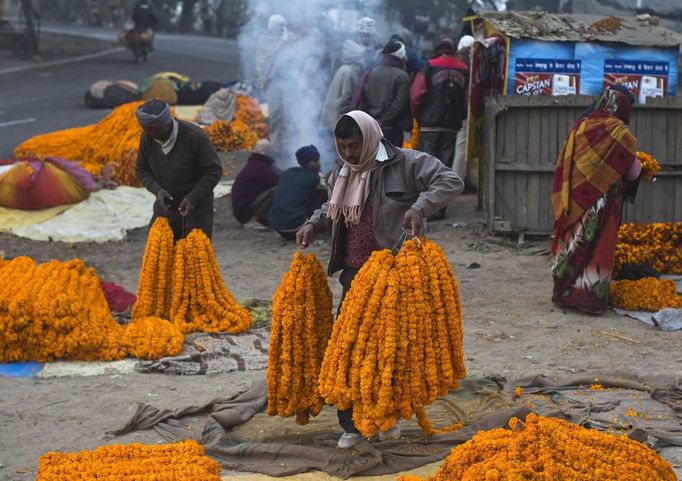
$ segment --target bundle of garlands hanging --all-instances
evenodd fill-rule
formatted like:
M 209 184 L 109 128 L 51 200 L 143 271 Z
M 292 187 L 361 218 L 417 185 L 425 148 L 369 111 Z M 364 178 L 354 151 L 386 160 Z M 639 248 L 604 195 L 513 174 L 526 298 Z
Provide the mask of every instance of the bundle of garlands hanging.
M 268 414 L 286 417 L 296 415 L 296 424 L 306 424 L 311 416 L 318 416 L 323 406 L 323 402 L 318 390 L 318 379 L 323 357 L 332 329 L 333 322 L 332 307 L 332 295 L 322 266 L 314 254 L 306 254 L 296 253 L 288 271 L 284 276 L 273 297 L 268 366 L 266 374 L 267 384 Z
M 660 280 L 652 277 L 635 280 L 628 280 L 612 281 L 610 287 L 610 293 L 611 305 L 618 308 L 635 311 L 646 311 L 657 312 L 666 308 L 682 308 L 682 298 L 677 294 L 676 285 L 672 280 L 668 279 Z
M 661 167 L 657 160 L 651 155 L 645 152 L 641 151 L 637 151 L 636 154 L 637 158 L 640 163 L 642 170 L 641 176 L 642 180 L 650 182 L 654 179 L 656 174 L 661 170 Z
M 514 417 L 509 422 L 510 429 L 496 429 L 480 432 L 467 442 L 454 448 L 433 477 L 428 481 L 553 481 L 557 480 L 590 481 L 616 480 L 621 481 L 673 481 L 677 479 L 670 463 L 665 460 L 647 446 L 625 436 L 621 436 L 589 429 L 555 418 L 547 418 L 529 414 L 524 422 Z M 422 481 L 418 476 L 400 476 L 397 481 Z
M 184 333 L 205 332 L 213 333 L 224 332 L 233 334 L 242 332 L 248 329 L 251 323 L 251 314 L 238 304 L 225 286 L 210 240 L 201 230 L 195 229 L 186 237 L 174 244 L 173 234 L 165 217 L 158 217 L 149 232 L 138 283 L 137 300 L 133 308 L 133 318 L 153 316 L 167 318 Z
M 140 317 L 126 326 L 119 325 L 112 316 L 98 278 L 93 268 L 87 268 L 79 258 L 67 262 L 53 261 L 37 265 L 29 257 L 20 257 L 0 263 L 0 362 L 31 361 L 48 362 L 56 359 L 90 361 L 100 360 L 107 361 L 121 359 L 130 356 L 152 359 L 179 354 L 182 350 L 183 336 L 178 328 L 165 320 L 147 316 Z
M 104 166 L 111 165 L 114 169 L 113 180 L 122 185 L 140 186 L 135 176 L 135 164 L 142 130 L 135 116 L 135 111 L 142 102 L 131 102 L 119 106 L 97 123 L 43 134 L 32 137 L 21 143 L 14 151 L 16 157 L 44 157 L 57 156 L 76 162 L 93 175 L 100 175 Z
M 388 250 L 376 251 L 359 271 L 344 301 L 325 354 L 319 380 L 319 391 L 327 404 L 333 404 L 342 410 L 353 408 L 353 421 L 360 432 L 367 437 L 391 428 L 399 418 L 409 419 L 415 416 L 426 434 L 434 432 L 424 410 L 438 396 L 445 396 L 466 374 L 463 360 L 461 314 L 456 278 L 443 252 L 434 242 L 421 239 L 407 240 L 396 257 Z
M 182 442 L 164 445 L 144 445 L 139 443 L 124 445 L 112 445 L 102 446 L 90 451 L 71 453 L 49 452 L 39 457 L 36 481 L 64 481 L 83 480 L 128 481 L 220 481 L 220 465 L 205 455 L 204 448 L 195 441 L 190 440 Z
M 618 272 L 623 266 L 641 264 L 649 266 L 662 274 L 682 275 L 682 221 L 673 223 L 663 223 L 641 224 L 634 223 L 621 225 L 618 233 L 615 256 L 615 271 Z

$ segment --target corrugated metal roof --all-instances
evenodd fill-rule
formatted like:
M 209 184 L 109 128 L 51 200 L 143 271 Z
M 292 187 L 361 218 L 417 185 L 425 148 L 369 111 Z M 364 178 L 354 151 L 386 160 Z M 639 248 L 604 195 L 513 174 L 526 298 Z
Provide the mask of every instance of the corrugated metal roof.
M 649 20 L 640 20 L 634 16 L 607 17 L 594 15 L 572 14 L 555 14 L 543 12 L 487 12 L 479 15 L 494 27 L 512 38 L 526 38 L 550 41 L 591 42 L 618 42 L 636 46 L 648 46 L 673 47 L 682 44 L 682 36 L 666 28 L 656 25 L 652 25 Z M 613 24 L 612 28 L 598 30 L 594 24 L 609 17 L 619 21 L 608 21 Z

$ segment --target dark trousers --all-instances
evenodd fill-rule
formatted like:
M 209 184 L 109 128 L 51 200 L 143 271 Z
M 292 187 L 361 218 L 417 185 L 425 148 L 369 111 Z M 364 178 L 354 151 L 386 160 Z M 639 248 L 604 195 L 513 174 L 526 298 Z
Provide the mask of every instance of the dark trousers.
M 263 225 L 268 225 L 268 211 L 272 208 L 274 201 L 277 187 L 273 187 L 261 193 L 251 204 L 251 218 L 255 217 L 258 222 Z
M 308 218 L 325 203 L 328 199 L 328 194 L 326 190 L 318 189 L 313 192 L 311 204 L 307 212 L 307 216 Z M 302 227 L 302 225 L 294 229 L 281 230 L 277 230 L 281 237 L 287 240 L 295 240 L 297 231 Z
M 168 210 L 164 210 L 157 200 L 153 207 L 153 215 L 150 222 L 150 227 L 158 217 L 166 217 L 168 220 L 176 241 L 184 237 L 194 229 L 199 229 L 203 231 L 209 239 L 212 237 L 214 214 L 214 202 L 213 193 L 210 193 L 207 197 L 198 204 L 189 216 L 183 219 L 178 210 L 178 206 L 173 205 Z
M 457 134 L 452 132 L 440 132 L 420 131 L 419 138 L 419 150 L 438 158 L 447 167 L 452 168 L 454 160 L 454 155 L 456 146 Z M 429 220 L 441 220 L 446 218 L 446 208 L 444 208 L 432 216 Z
M 384 138 L 388 140 L 392 144 L 396 147 L 401 148 L 403 144 L 404 138 L 404 133 L 401 129 L 393 127 L 382 127 L 383 135 L 384 133 Z
M 445 165 L 451 169 L 453 163 L 456 144 L 457 134 L 453 132 L 440 132 L 420 131 L 419 138 L 419 150 L 437 158 Z
M 338 308 L 337 315 L 340 314 L 342 304 L 354 278 L 359 271 L 359 268 L 354 268 L 346 267 L 341 274 L 339 280 L 343 288 L 340 303 Z M 337 415 L 339 424 L 346 433 L 358 433 L 352 419 L 353 411 L 352 407 L 344 411 L 337 410 Z

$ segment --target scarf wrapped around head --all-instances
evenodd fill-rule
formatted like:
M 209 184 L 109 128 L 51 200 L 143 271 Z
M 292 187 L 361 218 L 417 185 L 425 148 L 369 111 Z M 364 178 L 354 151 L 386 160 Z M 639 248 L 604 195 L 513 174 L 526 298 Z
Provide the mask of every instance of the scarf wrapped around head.
M 624 86 L 615 84 L 607 87 L 602 93 L 600 97 L 596 102 L 593 110 L 607 113 L 618 118 L 627 124 L 629 121 L 635 99 L 631 92 Z
M 359 163 L 351 164 L 342 156 L 335 138 L 337 152 L 344 163 L 337 178 L 332 191 L 327 216 L 334 221 L 343 216 L 346 224 L 357 224 L 360 219 L 365 203 L 370 192 L 371 173 L 374 168 L 376 158 L 383 133 L 377 121 L 365 112 L 359 111 L 352 111 L 345 115 L 351 117 L 357 124 L 362 134 L 363 143 Z
M 169 105 L 163 101 L 158 99 L 154 99 L 148 101 L 136 109 L 136 117 L 141 127 L 165 126 L 172 123 L 172 117 Z

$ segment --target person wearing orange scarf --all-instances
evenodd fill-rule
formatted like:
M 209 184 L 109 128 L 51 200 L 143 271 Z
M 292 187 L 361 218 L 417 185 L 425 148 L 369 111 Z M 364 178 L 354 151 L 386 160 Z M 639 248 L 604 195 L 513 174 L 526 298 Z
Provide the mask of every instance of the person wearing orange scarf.
M 423 234 L 424 219 L 434 214 L 451 202 L 464 188 L 463 181 L 450 169 L 433 156 L 420 152 L 398 148 L 386 140 L 377 121 L 364 111 L 352 111 L 340 118 L 333 130 L 338 156 L 335 169 L 328 181 L 329 201 L 316 211 L 297 233 L 297 243 L 302 248 L 308 247 L 315 233 L 331 227 L 332 237 L 332 253 L 328 270 L 329 275 L 341 270 L 340 280 L 343 288 L 341 303 L 354 277 L 375 250 L 392 248 L 407 228 L 415 235 Z M 351 448 L 363 439 L 352 423 L 352 408 L 346 411 L 339 411 L 339 423 L 345 431 L 338 444 L 342 448 Z M 396 438 L 401 434 L 397 424 L 392 430 L 380 434 L 380 439 Z

